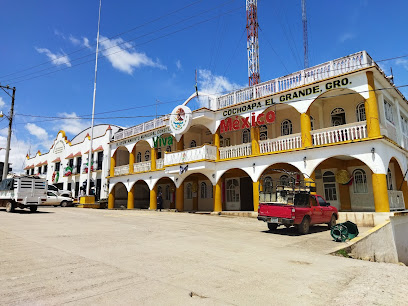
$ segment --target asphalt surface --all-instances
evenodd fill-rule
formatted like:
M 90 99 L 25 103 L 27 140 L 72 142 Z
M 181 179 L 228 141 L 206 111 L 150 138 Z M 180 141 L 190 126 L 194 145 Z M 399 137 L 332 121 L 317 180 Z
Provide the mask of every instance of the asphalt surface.
M 115 210 L 115 211 L 52 207 L 41 207 L 37 213 L 22 211 L 8 215 L 4 209 L 0 209 L 0 304 L 5 305 L 146 305 L 257 305 L 261 304 L 280 305 L 407 305 L 408 279 L 408 267 L 392 264 L 374 263 L 328 255 L 338 244 L 331 240 L 330 233 L 325 226 L 315 226 L 310 235 L 298 236 L 294 229 L 279 229 L 272 233 L 267 231 L 266 224 L 250 218 L 236 218 L 183 213 Z

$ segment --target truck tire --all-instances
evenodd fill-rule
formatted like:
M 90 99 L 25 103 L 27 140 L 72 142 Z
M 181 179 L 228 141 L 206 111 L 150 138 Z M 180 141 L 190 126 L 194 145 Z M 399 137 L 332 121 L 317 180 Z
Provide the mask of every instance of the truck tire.
M 298 232 L 303 235 L 303 234 L 307 234 L 309 232 L 310 224 L 310 220 L 309 218 L 305 216 L 302 221 L 298 226 Z
M 29 207 L 30 211 L 32 212 L 36 212 L 37 210 L 37 206 L 35 205 L 33 205 Z
M 330 222 L 328 224 L 329 229 L 330 229 L 336 225 L 336 216 L 333 214 L 331 217 Z
M 6 205 L 6 212 L 9 213 L 14 212 L 15 208 L 15 205 L 11 202 L 7 202 Z
M 277 229 L 278 225 L 277 223 L 268 223 L 268 229 L 271 231 L 273 231 Z
M 67 207 L 68 204 L 67 201 L 62 201 L 60 205 L 62 206 L 60 207 Z

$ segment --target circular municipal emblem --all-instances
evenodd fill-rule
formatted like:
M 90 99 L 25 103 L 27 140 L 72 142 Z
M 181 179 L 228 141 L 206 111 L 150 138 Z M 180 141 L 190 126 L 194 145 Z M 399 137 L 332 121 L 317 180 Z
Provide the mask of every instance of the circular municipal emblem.
M 170 128 L 175 134 L 182 134 L 187 131 L 191 123 L 192 113 L 190 109 L 187 106 L 181 105 L 179 106 L 178 106 L 172 111 L 169 122 Z

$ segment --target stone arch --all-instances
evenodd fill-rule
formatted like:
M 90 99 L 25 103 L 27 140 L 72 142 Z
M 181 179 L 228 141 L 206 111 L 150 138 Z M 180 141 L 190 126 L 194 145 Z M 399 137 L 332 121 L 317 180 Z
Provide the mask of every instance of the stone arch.
M 213 135 L 210 129 L 206 126 L 202 124 L 194 124 L 189 128 L 188 133 L 187 133 L 183 135 L 184 147 L 186 149 L 192 147 L 191 144 L 194 140 L 196 147 L 199 147 L 205 144 L 212 144 L 213 142 Z
M 157 180 L 154 184 L 153 188 L 157 188 L 157 196 L 161 190 L 162 193 L 163 205 L 162 209 L 174 209 L 175 207 L 176 193 L 176 186 L 172 178 L 167 176 L 163 176 Z
M 184 187 L 184 211 L 213 211 L 213 185 L 210 178 L 205 174 L 198 172 L 194 172 L 185 177 L 183 181 Z
M 115 149 L 114 153 L 112 155 L 115 159 L 115 167 L 117 167 L 127 165 L 129 164 L 129 153 L 128 149 L 124 146 L 119 146 L 119 147 Z
M 141 209 L 148 209 L 150 206 L 150 189 L 148 185 L 144 180 L 141 179 L 135 182 L 134 182 L 130 189 L 132 191 L 133 195 L 133 204 L 134 208 Z

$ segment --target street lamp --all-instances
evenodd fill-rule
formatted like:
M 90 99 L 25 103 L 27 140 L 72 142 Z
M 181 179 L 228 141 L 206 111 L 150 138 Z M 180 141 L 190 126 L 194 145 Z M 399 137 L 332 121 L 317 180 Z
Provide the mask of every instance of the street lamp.
M 0 88 L 4 90 L 10 97 L 10 94 L 4 89 L 11 90 L 12 88 L 12 101 L 11 105 L 10 114 L 9 116 L 4 115 L 1 111 L 0 116 L 0 117 L 4 117 L 5 116 L 9 121 L 8 134 L 7 141 L 3 171 L 2 178 L 3 180 L 7 178 L 8 171 L 9 167 L 8 168 L 10 146 L 11 138 L 12 125 L 14 110 L 14 105 L 16 88 L 15 87 L 11 88 L 10 87 L 9 85 L 5 86 L 0 85 Z

